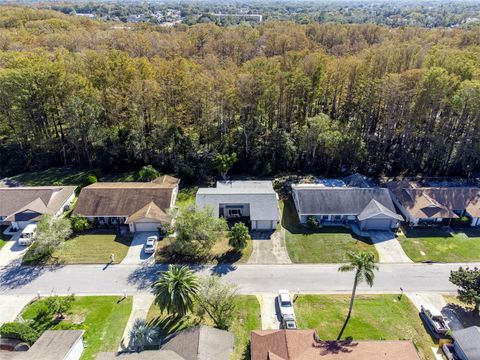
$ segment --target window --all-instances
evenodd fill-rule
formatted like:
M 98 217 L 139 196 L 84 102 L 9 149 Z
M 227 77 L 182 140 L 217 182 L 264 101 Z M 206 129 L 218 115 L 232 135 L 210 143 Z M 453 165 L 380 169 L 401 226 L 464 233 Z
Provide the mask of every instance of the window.
M 239 209 L 230 209 L 228 210 L 229 216 L 237 217 L 241 216 L 241 210 Z
M 329 219 L 329 215 L 322 215 L 322 220 L 328 220 Z
M 335 215 L 334 218 L 336 220 L 341 220 L 342 216 L 340 215 Z

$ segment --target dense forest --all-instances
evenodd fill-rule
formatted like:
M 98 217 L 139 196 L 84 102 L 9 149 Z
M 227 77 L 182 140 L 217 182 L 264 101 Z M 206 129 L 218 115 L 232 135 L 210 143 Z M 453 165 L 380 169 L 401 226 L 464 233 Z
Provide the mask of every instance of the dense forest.
M 413 174 L 470 175 L 480 168 L 480 29 L 389 28 L 376 25 L 297 24 L 290 22 L 265 22 L 257 26 L 245 25 L 219 27 L 213 24 L 184 25 L 168 28 L 145 24 L 123 24 L 70 16 L 58 12 L 17 7 L 2 7 L 0 13 L 0 176 L 6 176 L 25 171 L 65 165 L 106 169 L 110 171 L 137 169 L 146 163 L 189 179 L 213 174 L 212 158 L 220 153 L 239 155 L 233 171 L 239 173 L 265 175 L 296 171 L 329 174 L 359 171 L 369 174 Z

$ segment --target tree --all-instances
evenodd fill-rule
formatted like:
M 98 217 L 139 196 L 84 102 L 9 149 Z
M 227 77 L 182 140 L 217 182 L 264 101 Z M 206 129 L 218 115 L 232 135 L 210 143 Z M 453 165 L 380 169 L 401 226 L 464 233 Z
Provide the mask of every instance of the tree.
M 71 229 L 72 227 L 73 232 L 79 232 L 87 230 L 91 228 L 91 224 L 88 220 L 87 218 L 75 215 L 74 215 L 70 217 Z
M 160 174 L 159 173 L 152 165 L 146 165 L 148 166 L 143 166 L 141 170 L 140 170 L 138 174 L 141 181 L 147 181 L 145 182 L 151 181 L 159 177 Z
M 84 187 L 88 186 L 97 182 L 98 180 L 96 176 L 92 174 L 88 174 L 90 175 L 86 176 L 83 182 L 83 187 Z
M 155 303 L 159 306 L 160 310 L 165 311 L 179 316 L 183 316 L 193 309 L 194 301 L 199 289 L 198 279 L 194 273 L 187 266 L 182 266 L 170 265 L 168 271 L 164 272 L 158 272 L 159 279 L 154 282 L 152 286 L 155 294 Z
M 133 348 L 138 352 L 139 352 L 144 350 L 144 346 L 152 343 L 155 336 L 157 332 L 154 328 L 150 327 L 144 319 L 137 318 L 134 322 L 133 326 L 129 333 L 130 343 L 129 345 Z
M 355 271 L 354 283 L 349 307 L 349 311 L 347 317 L 347 322 L 351 315 L 353 307 L 356 291 L 358 284 L 364 281 L 371 287 L 373 286 L 374 278 L 375 277 L 374 270 L 378 270 L 378 267 L 375 263 L 375 259 L 373 254 L 369 252 L 361 252 L 357 253 L 349 252 L 348 256 L 350 260 L 350 263 L 341 266 L 338 270 L 341 272 L 346 272 Z M 339 336 L 339 340 L 340 339 L 343 329 Z
M 459 300 L 467 304 L 475 306 L 475 312 L 479 314 L 480 308 L 480 269 L 476 267 L 473 269 L 460 267 L 457 271 L 451 271 L 450 280 L 452 283 L 459 287 L 458 292 L 458 296 Z
M 200 285 L 197 297 L 197 314 L 203 317 L 205 313 L 208 314 L 213 321 L 216 328 L 227 330 L 229 327 L 234 317 L 236 307 L 235 302 L 235 298 L 237 294 L 237 288 L 231 284 L 223 282 L 219 276 L 209 276 L 200 279 Z
M 219 172 L 222 177 L 223 181 L 227 179 L 227 174 L 228 172 L 237 161 L 237 157 L 236 153 L 233 153 L 229 155 L 227 154 L 218 154 L 214 157 L 213 162 L 215 169 Z
M 39 222 L 37 224 L 37 230 L 35 238 L 35 243 L 29 249 L 30 254 L 26 257 L 42 258 L 51 255 L 54 250 L 66 239 L 72 234 L 70 219 L 62 218 L 54 218 L 49 215 L 43 215 Z
M 251 239 L 247 226 L 246 227 L 244 223 L 240 222 L 234 224 L 231 228 L 229 232 L 229 245 L 233 247 L 236 250 L 242 250 L 247 246 L 247 242 Z
M 176 236 L 172 246 L 175 253 L 185 256 L 198 257 L 203 257 L 208 255 L 211 249 L 220 237 L 221 233 L 227 229 L 226 221 L 222 218 L 217 218 L 213 216 L 213 211 L 208 208 L 203 210 L 199 210 L 194 207 L 190 207 L 182 209 L 176 219 L 174 226 Z
M 75 298 L 74 294 L 70 294 L 72 295 L 62 297 L 58 296 L 53 296 L 49 297 L 45 300 L 46 306 L 49 310 L 55 314 L 58 318 L 63 319 L 65 313 L 68 313 L 71 309 Z

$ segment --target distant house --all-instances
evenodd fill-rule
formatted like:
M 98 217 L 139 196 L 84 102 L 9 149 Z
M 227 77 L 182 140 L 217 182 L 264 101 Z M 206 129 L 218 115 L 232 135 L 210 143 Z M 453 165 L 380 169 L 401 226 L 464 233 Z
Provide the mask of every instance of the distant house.
M 397 214 L 388 190 L 383 188 L 328 187 L 323 184 L 294 184 L 292 187 L 292 194 L 300 222 L 305 224 L 310 216 L 314 216 L 322 225 L 332 225 L 357 224 L 361 230 L 385 230 L 397 228 L 403 219 L 399 214 Z
M 251 331 L 251 360 L 308 360 L 312 359 L 335 360 L 420 360 L 414 345 L 411 341 L 355 341 L 351 340 L 337 341 L 320 341 L 314 330 L 262 330 L 262 331 Z
M 211 207 L 216 217 L 233 218 L 241 218 L 251 225 L 251 230 L 274 230 L 280 218 L 278 204 L 278 196 L 274 189 L 271 181 L 218 181 L 215 188 L 200 188 L 196 195 L 196 205 L 200 208 Z
M 418 226 L 430 224 L 441 224 L 448 225 L 451 219 L 456 219 L 462 216 L 467 216 L 471 221 L 471 226 L 480 226 L 480 188 L 469 186 L 445 186 L 437 187 L 415 181 L 401 180 L 403 181 L 392 181 L 386 185 L 391 192 L 393 200 L 399 209 L 411 226 Z
M 157 231 L 162 225 L 170 224 L 172 220 L 167 211 L 174 206 L 178 190 L 179 180 L 170 176 L 163 176 L 148 183 L 134 182 L 95 183 L 82 189 L 73 213 L 87 218 L 92 222 L 104 225 L 128 224 L 130 232 Z
M 147 351 L 128 353 L 108 353 L 104 352 L 102 353 L 98 353 L 95 359 L 98 360 L 187 360 L 172 351 L 166 350 L 145 350 Z
M 75 186 L 40 186 L 38 187 L 22 187 L 0 188 L 0 225 L 11 225 L 13 230 L 23 229 L 29 224 L 37 222 L 43 214 L 47 214 L 56 217 L 62 214 L 68 207 L 74 198 Z
M 459 330 L 453 331 L 452 336 L 454 340 L 453 351 L 457 359 L 462 360 L 480 360 L 480 327 L 476 326 L 472 326 L 467 328 Z M 451 354 L 447 347 L 444 346 L 444 350 L 446 350 L 446 355 Z

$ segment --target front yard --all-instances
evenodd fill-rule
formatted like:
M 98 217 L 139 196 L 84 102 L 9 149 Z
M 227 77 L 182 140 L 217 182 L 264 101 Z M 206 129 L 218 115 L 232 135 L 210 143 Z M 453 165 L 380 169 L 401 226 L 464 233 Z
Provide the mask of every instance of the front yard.
M 65 319 L 58 323 L 53 321 L 44 325 L 43 330 L 62 328 L 67 328 L 71 326 L 80 326 L 86 330 L 84 338 L 86 346 L 81 359 L 86 360 L 94 359 L 98 352 L 109 352 L 116 351 L 119 345 L 132 308 L 132 298 L 128 297 L 123 300 L 115 296 L 76 296 L 71 311 L 66 315 Z M 34 302 L 26 307 L 21 314 L 24 319 L 33 321 L 39 315 L 44 299 Z
M 440 229 L 407 229 L 406 232 L 398 237 L 399 241 L 407 255 L 415 262 L 471 262 L 480 261 L 480 230 L 474 229 L 464 229 L 450 233 Z
M 120 236 L 109 230 L 95 230 L 93 231 L 77 235 L 66 241 L 57 249 L 53 253 L 48 259 L 31 259 L 28 255 L 28 251 L 24 258 L 24 263 L 35 264 L 33 263 L 44 262 L 52 264 L 105 264 L 110 262 L 110 255 L 113 253 L 116 257 L 114 263 L 120 263 L 126 255 L 133 236 Z
M 412 340 L 416 347 L 422 360 L 433 359 L 432 347 L 434 343 L 424 326 L 415 307 L 405 295 L 400 300 L 397 295 L 357 295 L 352 315 L 342 335 L 342 340 L 350 337 L 354 340 Z M 350 295 L 300 295 L 295 302 L 295 310 L 299 328 L 304 329 L 315 329 L 322 340 L 336 340 L 344 324 L 348 311 Z
M 369 239 L 357 237 L 347 228 L 339 227 L 326 227 L 316 230 L 309 229 L 299 223 L 297 213 L 293 201 L 289 199 L 283 203 L 282 226 L 285 230 L 285 236 L 287 249 L 291 260 L 295 263 L 340 263 L 348 261 L 346 254 L 350 251 L 368 251 L 374 254 L 376 261 L 378 261 L 378 254 L 374 246 Z

